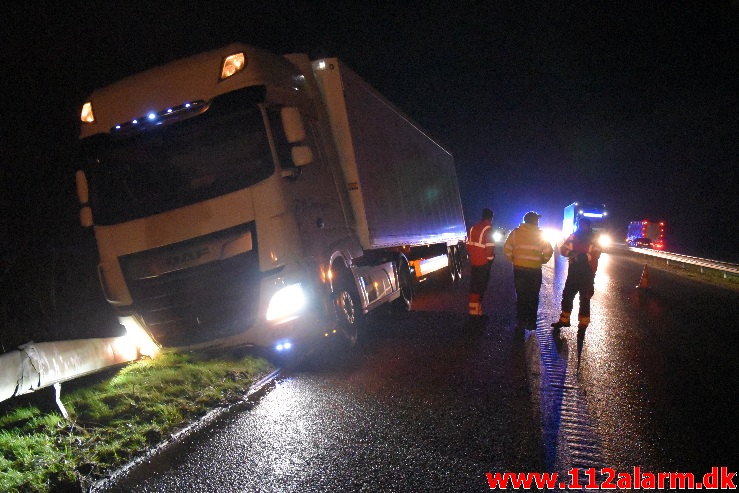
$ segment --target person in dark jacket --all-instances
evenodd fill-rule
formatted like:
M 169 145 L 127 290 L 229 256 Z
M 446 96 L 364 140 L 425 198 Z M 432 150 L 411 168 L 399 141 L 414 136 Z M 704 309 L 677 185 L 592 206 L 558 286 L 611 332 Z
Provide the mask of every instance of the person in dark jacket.
M 562 295 L 561 308 L 561 313 L 558 321 L 551 324 L 555 331 L 570 326 L 570 317 L 574 302 L 575 295 L 579 294 L 578 335 L 583 335 L 590 322 L 590 301 L 594 293 L 594 279 L 601 251 L 595 233 L 592 229 L 590 220 L 586 218 L 581 218 L 578 223 L 578 229 L 566 239 L 560 248 L 560 253 L 567 258 L 569 263 L 567 277 Z

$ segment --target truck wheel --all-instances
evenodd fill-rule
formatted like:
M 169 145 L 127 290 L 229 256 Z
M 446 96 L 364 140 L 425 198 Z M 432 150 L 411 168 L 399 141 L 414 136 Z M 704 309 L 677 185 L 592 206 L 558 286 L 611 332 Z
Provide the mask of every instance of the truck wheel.
M 413 280 L 407 260 L 402 257 L 398 264 L 398 285 L 400 292 L 400 296 L 394 301 L 394 305 L 399 312 L 409 312 L 411 308 L 413 296 Z
M 458 246 L 454 248 L 454 257 L 456 272 L 457 279 L 458 281 L 462 279 L 462 255 L 461 248 Z
M 448 259 L 449 279 L 452 284 L 458 281 L 461 277 L 461 272 L 459 268 L 459 263 L 457 260 L 457 251 L 456 247 L 448 247 L 448 254 L 447 252 Z
M 336 311 L 338 329 L 350 347 L 354 346 L 358 343 L 361 322 L 362 318 L 361 305 L 359 298 L 350 280 L 344 277 L 349 274 L 345 274 L 337 281 L 334 296 L 334 303 Z

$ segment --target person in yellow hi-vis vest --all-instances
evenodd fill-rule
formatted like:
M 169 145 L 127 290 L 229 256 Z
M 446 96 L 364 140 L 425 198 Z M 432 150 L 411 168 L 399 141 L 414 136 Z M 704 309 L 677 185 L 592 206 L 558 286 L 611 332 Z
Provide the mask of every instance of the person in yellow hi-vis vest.
M 504 244 L 504 254 L 513 264 L 518 326 L 522 329 L 532 330 L 536 329 L 536 321 L 539 302 L 539 294 L 542 282 L 542 265 L 548 262 L 553 254 L 553 247 L 544 237 L 538 226 L 540 215 L 535 212 L 531 211 L 524 214 L 523 223 L 510 233 Z
M 466 245 L 468 251 L 471 267 L 471 273 L 469 297 L 469 314 L 472 322 L 481 321 L 483 316 L 482 303 L 489 280 L 492 263 L 495 257 L 492 222 L 493 218 L 493 213 L 491 209 L 485 208 L 482 212 L 482 219 L 470 229 Z

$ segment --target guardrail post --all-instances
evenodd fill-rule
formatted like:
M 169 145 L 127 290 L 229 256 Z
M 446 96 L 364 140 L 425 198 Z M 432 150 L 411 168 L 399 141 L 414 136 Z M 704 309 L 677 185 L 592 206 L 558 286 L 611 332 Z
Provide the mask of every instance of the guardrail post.
M 67 420 L 69 420 L 69 416 L 64 405 L 61 400 L 60 396 L 61 392 L 61 382 L 56 382 L 53 386 L 55 390 L 55 400 L 58 407 L 63 417 Z

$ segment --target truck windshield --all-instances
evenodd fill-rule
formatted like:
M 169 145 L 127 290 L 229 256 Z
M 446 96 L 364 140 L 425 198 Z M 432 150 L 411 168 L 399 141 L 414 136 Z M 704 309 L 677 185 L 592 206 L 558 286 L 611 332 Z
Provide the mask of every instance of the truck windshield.
M 578 215 L 582 217 L 588 217 L 591 221 L 591 227 L 596 230 L 599 230 L 607 227 L 608 222 L 608 218 L 605 206 L 604 204 L 583 203 L 577 207 Z
M 250 92 L 238 91 L 215 98 L 204 113 L 171 124 L 150 127 L 141 132 L 118 136 L 106 134 L 91 137 L 82 142 L 90 176 L 91 198 L 96 224 L 114 224 L 147 216 L 206 200 L 247 187 L 272 175 L 275 170 L 261 111 Z

